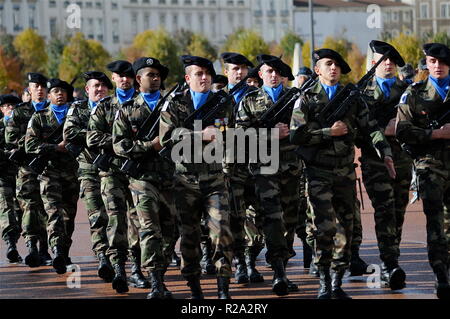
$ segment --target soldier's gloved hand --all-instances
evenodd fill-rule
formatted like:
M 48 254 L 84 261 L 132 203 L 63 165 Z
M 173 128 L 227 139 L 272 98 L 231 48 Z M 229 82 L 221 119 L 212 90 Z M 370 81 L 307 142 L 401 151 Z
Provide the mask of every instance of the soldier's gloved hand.
M 151 141 L 153 149 L 159 152 L 162 148 L 162 145 L 160 144 L 160 140 L 158 135 L 156 138 Z
M 385 136 L 395 136 L 395 125 L 396 119 L 394 118 L 392 119 L 391 119 L 386 127 L 384 132 Z
M 279 134 L 278 138 L 281 139 L 283 139 L 289 136 L 289 132 L 290 132 L 288 125 L 284 123 L 278 123 L 274 126 L 279 129 Z
M 217 133 L 218 130 L 213 126 L 207 126 L 202 132 L 202 140 L 205 141 L 209 142 L 213 141 L 216 137 Z
M 348 128 L 346 124 L 344 122 L 340 121 L 336 121 L 331 128 L 331 136 L 342 136 L 347 134 L 348 132 Z
M 67 142 L 65 141 L 63 141 L 59 143 L 56 148 L 56 151 L 60 152 L 67 153 L 68 151 L 65 146 L 67 145 Z
M 396 177 L 396 172 L 393 159 L 389 156 L 385 156 L 384 161 L 384 163 L 388 171 L 389 175 L 392 179 L 395 179 Z

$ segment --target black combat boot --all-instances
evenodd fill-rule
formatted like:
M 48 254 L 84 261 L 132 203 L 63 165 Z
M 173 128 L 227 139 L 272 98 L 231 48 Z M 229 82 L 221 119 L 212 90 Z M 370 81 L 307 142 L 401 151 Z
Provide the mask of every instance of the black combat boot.
M 318 293 L 317 299 L 331 299 L 332 295 L 331 290 L 331 279 L 329 267 L 318 267 L 319 279 L 320 277 L 319 283 L 320 285 Z
M 146 288 L 150 288 L 150 284 L 148 280 L 146 279 L 141 270 L 140 264 L 137 262 L 132 262 L 131 271 L 131 275 L 128 280 L 130 286 L 132 287 L 146 289 Z
M 73 263 L 70 257 L 69 258 L 69 253 L 70 247 L 65 247 L 64 250 L 64 254 L 66 262 L 67 267 L 68 266 L 73 264 Z
M 245 257 L 247 269 L 247 273 L 250 281 L 251 283 L 255 283 L 264 282 L 264 278 L 262 274 L 256 269 L 256 259 L 257 255 L 253 252 L 251 248 L 247 248 L 246 250 Z
M 172 292 L 169 291 L 166 286 L 164 282 L 164 276 L 167 270 L 168 269 L 166 269 L 162 271 L 162 283 L 164 291 L 164 297 L 167 299 L 173 299 L 173 295 Z
M 190 277 L 186 277 L 187 281 L 187 285 L 190 287 L 191 291 L 191 299 L 204 299 L 204 297 L 201 286 L 200 281 L 200 277 L 198 276 L 188 276 Z
M 359 251 L 354 250 L 351 257 L 349 270 L 350 272 L 350 276 L 361 276 L 365 274 L 369 274 L 371 273 L 367 271 L 368 267 L 368 264 L 361 259 L 359 255 Z
M 401 269 L 396 261 L 391 263 L 382 263 L 381 268 L 380 278 L 381 280 L 381 284 L 386 287 L 390 287 L 391 290 L 399 290 L 405 288 L 405 283 L 406 275 L 402 268 Z
M 331 283 L 332 285 L 331 290 L 331 294 L 333 299 L 339 299 L 343 300 L 352 299 L 349 295 L 347 295 L 341 287 L 342 285 L 342 279 L 345 273 L 345 269 L 341 269 L 343 270 L 336 271 L 332 271 L 331 278 Z
M 53 247 L 52 250 L 54 257 L 52 263 L 53 268 L 55 269 L 58 274 L 62 274 L 66 273 L 66 262 L 65 255 L 64 251 L 62 247 L 57 245 L 58 246 Z
M 306 241 L 302 241 L 303 247 L 303 265 L 305 269 L 309 269 L 312 261 L 312 250 L 311 248 Z
M 220 276 L 221 277 L 217 277 L 218 297 L 218 299 L 231 299 L 229 292 L 229 283 L 230 279 L 228 277 L 224 277 Z
M 129 291 L 127 282 L 127 278 L 124 264 L 114 264 L 113 267 L 115 275 L 112 281 L 112 288 L 116 290 L 117 293 L 125 293 Z
M 158 271 L 154 271 L 150 272 L 150 274 L 151 290 L 147 296 L 147 299 L 165 299 L 165 295 L 163 283 L 162 274 L 161 270 L 156 270 Z
M 17 263 L 21 261 L 21 258 L 18 252 L 17 247 L 16 245 L 17 241 L 12 239 L 7 239 L 5 242 L 7 246 L 7 252 L 6 256 L 9 262 L 12 263 Z
M 272 264 L 272 268 L 274 272 L 273 280 L 272 285 L 272 290 L 276 295 L 281 296 L 287 295 L 289 294 L 288 285 L 288 281 L 286 277 L 283 260 L 281 258 L 277 258 Z
M 299 291 L 298 285 L 297 285 L 293 282 L 288 279 L 287 276 L 286 277 L 288 284 L 288 291 L 291 292 L 295 292 Z M 287 260 L 285 260 L 284 265 L 285 270 L 287 267 Z
M 28 254 L 25 258 L 25 264 L 32 268 L 41 266 L 41 260 L 40 258 L 35 240 L 30 240 L 26 242 L 26 246 L 28 247 Z
M 433 268 L 436 278 L 436 285 L 435 283 L 436 293 L 438 298 L 441 299 L 449 300 L 450 298 L 450 288 L 448 270 L 446 265 L 441 263 Z
M 41 261 L 41 265 L 44 266 L 51 266 L 52 264 L 52 260 L 51 256 L 48 251 L 48 243 L 47 238 L 44 238 L 39 240 L 39 254 Z
M 202 253 L 202 258 L 200 262 L 200 265 L 202 269 L 202 273 L 204 274 L 211 275 L 215 275 L 216 273 L 216 268 L 214 264 L 212 262 L 212 249 L 210 240 L 205 241 L 207 242 L 201 243 Z
M 235 279 L 235 283 L 239 284 L 248 283 L 249 279 L 247 271 L 247 266 L 245 262 L 245 257 L 243 253 L 236 256 L 237 261 L 235 265 L 236 266 Z
M 98 276 L 106 282 L 111 283 L 115 275 L 114 270 L 108 258 L 105 254 L 104 252 L 100 252 L 97 256 L 99 262 L 98 271 Z

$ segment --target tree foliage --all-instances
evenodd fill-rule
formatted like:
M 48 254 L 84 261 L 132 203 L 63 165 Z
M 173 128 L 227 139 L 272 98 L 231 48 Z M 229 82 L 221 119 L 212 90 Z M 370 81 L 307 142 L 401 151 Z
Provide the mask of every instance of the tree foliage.
M 295 33 L 292 31 L 288 31 L 281 39 L 279 45 L 283 57 L 283 61 L 287 63 L 288 64 L 292 64 L 293 57 L 296 43 L 300 43 L 300 45 L 303 45 L 303 41 L 300 36 L 299 36 Z
M 245 56 L 256 65 L 257 63 L 256 57 L 260 54 L 270 54 L 269 46 L 257 32 L 249 29 L 239 28 L 233 33 L 228 36 L 226 41 L 222 49 L 222 52 L 229 51 L 236 52 L 244 55 Z
M 14 47 L 18 54 L 23 64 L 23 73 L 34 72 L 40 72 L 45 73 L 48 58 L 46 50 L 46 45 L 44 40 L 35 30 L 31 29 L 27 29 L 22 32 L 16 36 L 13 42 Z
M 61 62 L 62 55 L 64 48 L 67 43 L 67 40 L 62 40 L 58 38 L 53 38 L 48 42 L 46 50 L 47 51 L 48 59 L 46 68 L 46 72 L 47 76 L 51 78 L 55 78 L 59 76 L 59 66 Z
M 22 76 L 20 71 L 21 67 L 21 64 L 18 58 L 7 54 L 8 51 L 1 46 L 0 47 L 0 93 L 5 94 L 9 93 L 13 90 L 19 93 L 22 90 L 23 86 Z
M 402 56 L 406 63 L 410 63 L 413 65 L 417 65 L 418 61 L 423 57 L 422 48 L 422 43 L 416 35 L 407 35 L 401 32 L 398 37 L 393 38 L 388 42 L 392 45 L 398 50 L 401 56 Z

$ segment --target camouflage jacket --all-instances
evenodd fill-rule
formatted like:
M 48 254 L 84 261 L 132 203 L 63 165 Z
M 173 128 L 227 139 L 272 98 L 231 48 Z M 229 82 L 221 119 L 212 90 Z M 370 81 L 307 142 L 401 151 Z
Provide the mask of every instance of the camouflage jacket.
M 129 104 L 133 104 L 133 99 L 139 94 L 136 92 L 132 99 L 121 105 L 116 95 L 112 95 L 101 100 L 96 107 L 92 109 L 88 124 L 88 131 L 86 135 L 86 143 L 88 147 L 96 152 L 101 152 L 99 151 L 108 152 L 114 154 L 112 142 L 112 129 L 114 120 L 119 110 Z M 115 156 L 111 170 L 116 171 L 120 168 L 124 161 L 124 158 L 120 158 Z
M 320 166 L 337 168 L 353 164 L 354 160 L 354 144 L 357 134 L 361 134 L 365 138 L 370 139 L 381 159 L 385 156 L 392 156 L 391 148 L 384 135 L 379 129 L 375 119 L 371 119 L 369 115 L 369 111 L 363 100 L 356 100 L 351 104 L 346 117 L 342 121 L 347 125 L 349 132 L 345 136 L 337 137 L 331 137 L 331 127 L 322 127 L 320 123 L 316 120 L 317 116 L 329 101 L 328 97 L 320 82 L 316 82 L 311 88 L 307 89 L 297 101 L 294 108 L 290 125 L 291 134 L 290 138 L 293 144 L 300 145 L 299 149 L 303 147 L 311 147 L 315 148 L 315 155 L 313 159 L 307 160 L 307 164 Z M 344 87 L 339 85 L 338 92 Z
M 67 114 L 63 132 L 64 138 L 67 142 L 79 146 L 84 146 L 83 152 L 79 155 L 78 159 L 80 166 L 86 168 L 90 167 L 98 154 L 92 149 L 86 147 L 86 137 L 89 119 L 92 110 L 89 106 L 88 100 L 84 100 L 82 101 L 77 101 L 72 104 Z
M 192 150 L 191 157 L 183 161 L 187 163 L 176 163 L 176 172 L 180 173 L 184 173 L 201 169 L 218 170 L 218 167 L 224 164 L 214 162 L 211 164 L 205 163 L 202 154 L 209 142 L 202 142 L 202 131 L 194 131 L 192 127 L 184 127 L 184 120 L 195 111 L 189 88 L 186 90 L 175 94 L 168 97 L 161 112 L 160 129 L 159 133 L 161 145 L 170 149 L 172 148 L 183 139 L 187 138 L 191 140 Z M 229 128 L 233 126 L 232 113 L 232 106 L 231 102 L 216 114 L 214 119 L 209 123 L 203 123 L 203 128 L 212 125 L 224 133 Z M 226 94 L 224 91 L 220 91 L 216 93 L 210 93 L 206 102 L 207 103 L 217 94 Z M 181 136 L 177 134 L 173 134 L 175 129 L 183 128 L 183 133 Z M 201 149 L 195 149 L 196 140 L 201 141 Z M 201 163 L 195 163 L 194 159 L 196 155 L 201 159 Z M 222 148 L 225 144 L 226 138 L 224 134 Z M 223 149 L 224 153 L 225 156 L 225 149 Z
M 113 125 L 112 136 L 112 140 L 114 152 L 118 155 L 126 158 L 139 161 L 144 164 L 143 167 L 146 173 L 159 175 L 163 175 L 170 177 L 173 175 L 174 165 L 163 159 L 153 148 L 150 140 L 146 139 L 138 139 L 137 134 L 144 121 L 153 113 L 140 93 L 133 101 L 135 102 L 125 105 L 119 112 Z M 163 99 L 161 95 L 159 102 Z M 158 129 L 156 135 L 160 134 Z
M 450 161 L 450 144 L 449 140 L 440 139 L 436 140 L 431 140 L 432 130 L 430 126 L 432 122 L 437 120 L 449 110 L 450 96 L 450 89 L 444 102 L 430 81 L 426 81 L 415 83 L 409 86 L 401 98 L 398 107 L 396 126 L 396 134 L 397 138 L 400 142 L 418 149 L 415 151 L 419 157 L 423 157 L 427 154 L 444 161 Z
M 50 108 L 46 108 L 33 114 L 29 122 L 25 138 L 25 150 L 28 154 L 43 155 L 47 155 L 50 159 L 48 167 L 54 168 L 61 170 L 75 169 L 79 166 L 75 158 L 68 152 L 64 153 L 56 151 L 57 144 L 48 143 L 46 140 L 50 134 L 65 123 L 59 124 L 55 116 Z
M 397 106 L 401 96 L 409 85 L 397 78 L 396 81 L 392 87 L 389 98 L 386 98 L 383 93 L 375 78 L 374 77 L 363 91 L 363 96 L 369 108 L 371 118 L 375 118 L 380 128 L 383 132 L 390 120 L 396 118 L 397 112 Z M 357 136 L 356 145 L 361 148 L 363 155 L 368 156 L 375 157 L 378 155 L 369 140 L 361 138 L 363 136 Z M 394 156 L 406 156 L 395 137 L 387 136 L 386 138 L 390 144 Z
M 2 113 L 0 111 L 0 166 L 2 166 L 6 165 L 8 161 L 7 159 L 9 155 L 8 154 L 6 150 L 5 135 L 5 118 L 4 118 Z

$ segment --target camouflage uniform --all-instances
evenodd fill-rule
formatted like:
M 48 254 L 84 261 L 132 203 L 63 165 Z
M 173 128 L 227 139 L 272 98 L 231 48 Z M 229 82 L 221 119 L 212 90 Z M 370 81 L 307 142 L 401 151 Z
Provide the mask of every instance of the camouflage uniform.
M 53 112 L 49 107 L 33 114 L 28 125 L 25 141 L 25 149 L 28 154 L 43 155 L 49 155 L 50 159 L 49 163 L 41 175 L 39 175 L 41 194 L 45 209 L 48 215 L 48 227 L 47 227 L 49 243 L 52 249 L 57 246 L 61 247 L 64 250 L 66 259 L 72 243 L 71 238 L 74 230 L 79 188 L 79 184 L 77 178 L 77 172 L 78 164 L 70 153 L 60 153 L 55 151 L 56 145 L 47 143 L 45 139 L 62 124 L 59 124 Z
M 182 255 L 181 273 L 190 283 L 199 277 L 201 272 L 200 263 L 201 254 L 200 247 L 200 239 L 201 235 L 200 224 L 203 212 L 206 210 L 209 216 L 208 225 L 213 251 L 212 260 L 216 267 L 218 277 L 230 278 L 231 274 L 231 265 L 233 257 L 233 237 L 230 229 L 229 196 L 225 186 L 225 177 L 222 163 L 195 163 L 189 158 L 190 163 L 176 163 L 175 170 L 175 204 L 180 217 L 182 228 L 180 248 Z M 172 96 L 168 98 L 161 113 L 160 132 L 161 144 L 170 148 L 178 142 L 172 135 L 174 129 L 183 127 L 183 122 L 185 118 L 195 111 L 189 89 Z M 232 125 L 231 105 L 217 114 L 214 122 L 221 128 L 226 129 L 227 124 Z M 187 137 L 202 139 L 201 132 L 194 132 L 189 128 L 185 128 Z M 202 142 L 202 152 L 207 143 Z M 210 93 L 208 100 L 212 98 L 214 93 Z
M 400 142 L 415 148 L 414 162 L 418 179 L 418 188 L 423 204 L 423 208 L 426 218 L 428 253 L 429 263 L 435 272 L 444 264 L 448 263 L 448 252 L 447 241 L 444 231 L 444 209 L 443 205 L 450 188 L 450 144 L 448 140 L 430 140 L 431 131 L 428 127 L 432 119 L 437 119 L 448 110 L 430 80 L 426 80 L 409 86 L 402 97 L 398 106 L 396 136 Z M 445 101 L 449 100 L 448 92 Z
M 157 152 L 153 150 L 151 141 L 145 140 L 138 140 L 136 134 L 138 130 L 151 113 L 150 109 L 142 96 L 138 94 L 133 103 L 129 103 L 120 110 L 113 125 L 112 141 L 115 153 L 120 156 L 139 161 L 143 165 L 139 168 L 140 178 L 130 178 L 130 187 L 140 224 L 141 265 L 150 272 L 160 270 L 165 271 L 170 263 L 175 244 L 174 239 L 176 213 L 173 201 L 173 181 L 174 165 L 161 158 Z
M 111 167 L 108 172 L 100 171 L 99 175 L 101 179 L 101 193 L 108 217 L 107 235 L 109 242 L 109 246 L 107 250 L 107 254 L 112 265 L 119 264 L 124 264 L 127 258 L 127 247 L 132 262 L 140 262 L 139 234 L 139 223 L 129 187 L 129 182 L 128 177 L 119 170 L 124 160 L 114 156 Z M 102 150 L 106 152 L 113 152 L 112 145 L 112 128 L 114 119 L 119 109 L 123 107 L 116 96 L 111 96 L 101 100 L 96 107 L 92 109 L 88 125 L 88 131 L 86 136 L 87 142 L 87 146 L 95 150 Z
M 392 150 L 394 163 L 397 175 L 395 180 L 391 179 L 383 162 L 377 155 L 371 144 L 361 139 L 356 143 L 361 149 L 361 167 L 364 185 L 374 208 L 375 227 L 381 259 L 386 265 L 397 265 L 400 254 L 400 244 L 405 211 L 409 200 L 409 188 L 411 180 L 412 162 L 410 156 L 403 151 L 395 137 L 387 137 Z M 390 97 L 386 98 L 374 78 L 364 90 L 364 96 L 369 108 L 372 117 L 376 119 L 380 128 L 384 130 L 391 119 L 396 117 L 396 106 L 407 85 L 397 78 L 391 89 Z
M 98 168 L 92 163 L 98 154 L 91 149 L 85 148 L 87 127 L 91 111 L 87 100 L 74 102 L 68 112 L 64 126 L 64 138 L 67 142 L 76 146 L 84 148 L 82 152 L 77 159 L 79 164 L 78 173 L 78 178 L 80 182 L 80 192 L 79 196 L 85 204 L 90 226 L 92 249 L 96 256 L 101 253 L 105 253 L 109 246 L 108 241 L 107 234 L 108 216 L 102 199 L 100 187 L 100 180 Z
M 305 91 L 303 96 L 296 103 L 290 125 L 292 142 L 303 147 L 307 146 L 317 147 L 316 156 L 305 160 L 309 199 L 312 210 L 314 223 L 316 227 L 315 264 L 320 268 L 325 269 L 331 266 L 336 273 L 340 273 L 348 267 L 351 255 L 351 245 L 355 212 L 356 189 L 355 185 L 356 177 L 354 165 L 354 142 L 357 129 L 370 138 L 377 149 L 384 156 L 391 156 L 391 150 L 384 136 L 377 128 L 376 121 L 369 119 L 368 108 L 358 101 L 352 103 L 345 120 L 350 132 L 342 138 L 333 138 L 330 134 L 330 128 L 324 128 L 312 118 L 329 102 L 328 96 L 319 81 L 309 89 Z M 337 258 L 333 255 L 335 251 L 334 238 L 337 233 L 336 218 L 342 228 L 345 235 L 345 244 L 343 253 Z M 339 86 L 338 93 L 343 87 Z
M 39 189 L 40 189 L 39 182 L 35 173 L 28 167 L 28 163 L 31 157 L 24 154 L 25 159 L 19 163 L 18 173 L 16 183 L 16 194 L 20 207 L 23 212 L 22 222 L 23 236 L 26 242 L 31 241 L 35 243 L 39 240 L 43 246 L 47 246 L 47 236 L 46 229 L 48 216 L 45 211 Z M 20 104 L 16 106 L 10 119 L 6 122 L 5 133 L 5 139 L 8 149 L 13 149 L 21 152 L 25 152 L 25 136 L 28 123 L 35 110 L 31 102 Z

